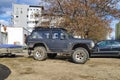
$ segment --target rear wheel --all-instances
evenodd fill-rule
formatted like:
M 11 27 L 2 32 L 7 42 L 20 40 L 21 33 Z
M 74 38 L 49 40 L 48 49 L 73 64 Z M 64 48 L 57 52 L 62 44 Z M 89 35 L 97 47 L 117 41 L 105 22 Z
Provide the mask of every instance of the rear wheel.
M 87 50 L 83 48 L 79 48 L 75 49 L 75 50 L 72 55 L 72 58 L 73 62 L 80 64 L 84 64 L 89 58 L 89 55 Z
M 57 53 L 51 54 L 53 53 L 49 53 L 48 55 L 47 53 L 48 58 L 53 59 L 57 56 Z
M 34 51 L 33 52 L 33 56 L 35 60 L 39 60 L 42 61 L 46 59 L 47 58 L 47 54 L 45 49 L 46 48 L 42 47 L 38 46 L 40 47 L 35 47 Z

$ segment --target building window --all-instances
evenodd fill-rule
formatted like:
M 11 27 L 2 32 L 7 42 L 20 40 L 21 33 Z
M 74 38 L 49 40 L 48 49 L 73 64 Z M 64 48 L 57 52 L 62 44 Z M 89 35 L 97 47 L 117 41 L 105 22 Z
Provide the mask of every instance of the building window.
M 31 20 L 33 17 L 32 13 L 30 16 Z
M 21 7 L 21 11 L 20 11 L 22 15 L 23 12 Z
M 18 7 L 16 10 L 16 15 L 18 15 L 19 14 Z
M 15 17 L 18 18 L 18 16 Z
M 21 9 L 21 15 L 23 13 Z
M 28 14 L 27 17 L 28 19 Z
M 26 10 L 29 11 L 29 9 Z

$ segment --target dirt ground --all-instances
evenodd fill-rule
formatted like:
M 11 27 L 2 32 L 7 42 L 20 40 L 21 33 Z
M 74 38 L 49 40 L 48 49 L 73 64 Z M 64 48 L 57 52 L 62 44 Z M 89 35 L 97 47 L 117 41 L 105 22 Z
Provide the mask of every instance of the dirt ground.
M 44 61 L 37 61 L 32 58 L 33 57 L 27 57 L 29 56 L 25 53 L 21 53 L 23 54 L 17 55 L 17 57 L 11 58 L 3 57 L 5 58 L 0 58 L 0 80 L 120 80 L 120 58 L 89 58 L 91 59 L 86 62 L 88 63 L 82 64 L 77 64 L 73 63 L 68 59 L 65 57 L 58 57 L 55 59 L 48 59 Z

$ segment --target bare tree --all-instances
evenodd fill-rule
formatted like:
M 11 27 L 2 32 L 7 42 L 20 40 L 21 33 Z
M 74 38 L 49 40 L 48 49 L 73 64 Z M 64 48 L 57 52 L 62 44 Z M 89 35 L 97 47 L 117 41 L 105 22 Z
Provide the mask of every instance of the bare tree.
M 53 13 L 55 13 L 59 12 L 64 19 L 64 23 L 63 21 L 60 25 L 65 28 L 69 30 L 75 30 L 75 34 L 79 35 L 84 38 L 89 38 L 97 40 L 101 40 L 105 39 L 110 29 L 110 24 L 109 24 L 113 18 L 120 18 L 120 10 L 116 8 L 117 3 L 120 2 L 120 0 L 43 0 L 45 1 L 49 4 L 51 4 L 49 10 Z

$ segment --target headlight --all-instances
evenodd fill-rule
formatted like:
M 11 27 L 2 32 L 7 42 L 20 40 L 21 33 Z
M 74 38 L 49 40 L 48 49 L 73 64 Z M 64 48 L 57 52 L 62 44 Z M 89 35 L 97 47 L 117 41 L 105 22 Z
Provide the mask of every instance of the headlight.
M 92 49 L 95 45 L 95 44 L 92 40 L 91 45 Z

